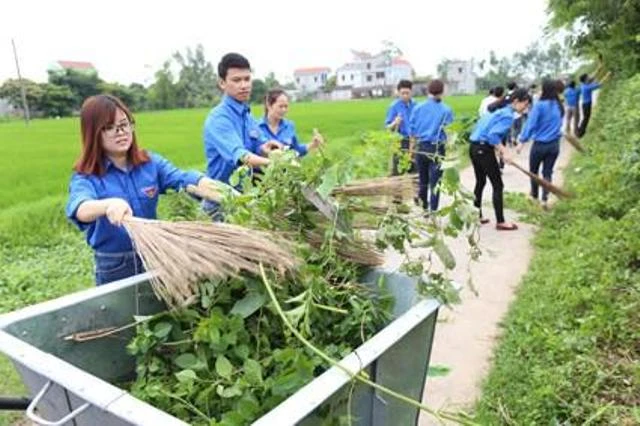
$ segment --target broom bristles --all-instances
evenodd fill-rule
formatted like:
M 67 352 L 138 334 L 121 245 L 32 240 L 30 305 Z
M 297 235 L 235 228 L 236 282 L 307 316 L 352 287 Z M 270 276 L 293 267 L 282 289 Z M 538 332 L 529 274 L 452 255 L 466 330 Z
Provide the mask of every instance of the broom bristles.
M 372 267 L 383 265 L 385 260 L 383 254 L 376 250 L 369 242 L 362 240 L 355 240 L 347 239 L 345 240 L 335 241 L 335 246 L 336 254 L 341 257 L 359 265 Z M 304 234 L 308 243 L 313 247 L 320 248 L 325 241 L 323 233 L 316 231 L 306 231 Z
M 134 247 L 147 271 L 153 272 L 151 281 L 155 293 L 171 307 L 188 305 L 194 301 L 199 292 L 198 284 L 200 280 L 207 278 L 220 278 L 236 277 L 245 272 L 258 275 L 260 263 L 274 267 L 281 273 L 294 268 L 297 262 L 290 250 L 290 244 L 266 232 L 251 230 L 238 226 L 220 223 L 196 222 L 172 222 L 134 218 L 130 218 L 124 221 L 124 227 L 131 237 Z
M 417 174 L 408 174 L 399 176 L 377 178 L 355 181 L 334 189 L 331 195 L 338 196 L 371 196 L 396 195 L 412 191 L 418 178 Z

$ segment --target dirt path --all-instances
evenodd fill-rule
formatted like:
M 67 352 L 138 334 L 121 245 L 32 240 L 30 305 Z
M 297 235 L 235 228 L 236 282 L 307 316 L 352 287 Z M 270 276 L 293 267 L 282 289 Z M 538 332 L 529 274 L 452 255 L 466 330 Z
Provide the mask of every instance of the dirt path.
M 496 339 L 500 332 L 499 324 L 514 297 L 515 290 L 527 270 L 533 251 L 530 243 L 535 227 L 517 221 L 517 213 L 505 211 L 506 221 L 516 221 L 520 229 L 514 232 L 495 231 L 495 219 L 491 202 L 491 188 L 488 182 L 484 195 L 484 215 L 491 219 L 491 223 L 482 227 L 480 241 L 483 251 L 480 261 L 471 264 L 471 274 L 479 295 L 474 295 L 466 286 L 462 292 L 462 303 L 450 309 L 441 309 L 431 356 L 431 366 L 449 367 L 449 373 L 439 377 L 428 377 L 423 398 L 425 403 L 434 408 L 470 409 L 480 394 L 480 384 L 487 373 Z M 506 191 L 529 193 L 529 179 L 513 167 L 506 166 L 503 176 Z M 574 149 L 564 141 L 561 146 L 561 153 L 555 168 L 554 183 L 562 183 L 562 173 Z M 457 259 L 466 259 L 467 246 L 463 238 L 449 241 L 450 247 Z M 466 262 L 460 262 L 452 275 L 458 283 L 466 283 L 469 274 Z M 473 171 L 471 166 L 462 172 L 461 176 L 464 186 L 472 190 L 475 182 Z M 528 145 L 521 155 L 514 157 L 517 162 L 528 169 Z M 423 426 L 439 424 L 424 414 L 419 424 Z M 389 254 L 387 266 L 392 267 L 400 262 L 397 255 Z M 550 202 L 556 201 L 551 197 Z

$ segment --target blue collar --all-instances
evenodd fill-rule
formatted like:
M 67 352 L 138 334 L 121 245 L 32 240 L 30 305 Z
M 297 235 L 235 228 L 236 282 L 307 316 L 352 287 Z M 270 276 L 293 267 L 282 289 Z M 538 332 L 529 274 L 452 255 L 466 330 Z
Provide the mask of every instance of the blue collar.
M 107 156 L 106 155 L 103 161 L 104 170 L 106 171 L 110 168 L 114 168 L 115 169 L 123 172 L 127 172 L 131 170 L 131 169 L 132 168 L 128 167 L 124 170 L 115 165 L 115 163 Z
M 246 103 L 237 101 L 237 100 L 227 95 L 224 95 L 222 102 L 226 105 L 230 107 L 233 111 L 240 115 L 250 112 L 250 108 Z

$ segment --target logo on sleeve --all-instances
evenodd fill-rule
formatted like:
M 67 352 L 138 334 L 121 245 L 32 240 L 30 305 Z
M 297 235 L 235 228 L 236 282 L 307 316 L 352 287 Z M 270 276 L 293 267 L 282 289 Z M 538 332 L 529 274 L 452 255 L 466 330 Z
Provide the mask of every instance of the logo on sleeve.
M 149 186 L 144 188 L 143 187 L 142 192 L 149 198 L 153 198 L 157 195 L 158 191 L 157 187 L 155 186 Z

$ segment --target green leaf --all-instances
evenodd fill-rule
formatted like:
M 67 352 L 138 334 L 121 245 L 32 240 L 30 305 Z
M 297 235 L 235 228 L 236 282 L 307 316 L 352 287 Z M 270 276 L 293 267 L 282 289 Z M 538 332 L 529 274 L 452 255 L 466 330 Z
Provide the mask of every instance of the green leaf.
M 243 393 L 242 391 L 237 384 L 234 384 L 233 386 L 226 388 L 222 386 L 218 386 L 217 390 L 216 391 L 219 396 L 223 398 L 233 398 L 233 397 L 242 395 Z
M 239 315 L 243 318 L 246 318 L 250 316 L 258 310 L 265 304 L 267 299 L 264 294 L 256 293 L 251 293 L 247 294 L 243 299 L 238 300 L 234 305 L 229 314 L 234 314 Z
M 438 365 L 431 365 L 433 366 L 429 366 L 428 373 L 428 377 L 440 377 L 448 375 L 451 370 L 451 368 L 446 366 Z
M 337 165 L 335 165 L 326 170 L 322 177 L 322 184 L 316 189 L 320 196 L 326 199 L 330 194 L 338 185 L 338 172 Z
M 259 362 L 255 360 L 251 359 L 246 359 L 244 365 L 244 370 L 245 374 L 244 376 L 248 383 L 254 385 L 258 385 L 262 384 L 263 380 L 262 375 L 262 368 Z
M 249 347 L 246 345 L 238 345 L 234 347 L 234 352 L 238 357 L 242 359 L 246 359 L 249 357 L 250 351 Z
M 216 360 L 215 367 L 216 373 L 220 376 L 224 378 L 228 379 L 232 376 L 233 367 L 231 363 L 224 355 L 220 355 Z
M 161 323 L 157 323 L 154 327 L 154 335 L 159 338 L 161 339 L 169 335 L 170 331 L 171 333 L 172 326 L 170 323 L 166 322 L 159 322 Z
M 189 383 L 194 381 L 197 379 L 197 375 L 194 370 L 189 369 L 185 369 L 175 374 L 176 377 L 180 383 Z
M 178 356 L 174 361 L 177 366 L 183 369 L 190 369 L 195 368 L 198 364 L 198 359 L 194 354 L 190 353 L 185 353 Z
M 448 168 L 444 169 L 444 172 L 443 176 L 445 184 L 450 187 L 454 187 L 458 185 L 460 181 L 460 177 L 458 169 L 454 167 L 450 167 L 452 168 Z
M 433 249 L 438 257 L 442 262 L 446 268 L 450 270 L 456 267 L 456 263 L 455 258 L 448 247 L 442 239 L 439 238 L 434 241 Z

